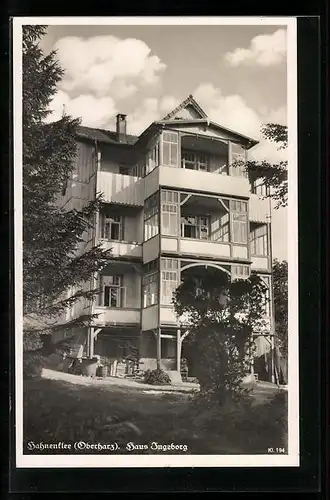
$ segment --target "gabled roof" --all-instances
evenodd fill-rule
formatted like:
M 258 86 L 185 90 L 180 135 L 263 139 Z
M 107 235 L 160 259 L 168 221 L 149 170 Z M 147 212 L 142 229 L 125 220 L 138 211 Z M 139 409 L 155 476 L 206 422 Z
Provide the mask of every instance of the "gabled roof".
M 209 125 L 213 126 L 215 128 L 219 128 L 217 129 L 225 131 L 247 141 L 250 145 L 249 147 L 252 147 L 259 143 L 260 142 L 256 139 L 245 135 L 223 126 L 215 122 L 211 121 L 209 121 Z
M 184 101 L 162 119 L 153 123 L 164 126 L 169 125 L 176 125 L 174 124 L 182 125 L 191 123 L 192 124 L 204 123 L 209 126 L 220 131 L 227 132 L 241 140 L 247 143 L 248 148 L 252 147 L 260 141 L 257 140 L 230 129 L 210 120 L 207 115 L 204 111 L 199 105 L 194 98 L 191 93 Z M 199 117 L 190 118 L 177 118 L 176 115 L 182 110 L 189 107 L 193 107 Z
M 143 148 L 148 142 L 154 133 L 167 126 L 182 126 L 188 124 L 198 124 L 205 123 L 207 126 L 220 131 L 226 132 L 237 138 L 238 141 L 243 141 L 248 149 L 256 145 L 260 141 L 227 128 L 215 122 L 211 121 L 203 110 L 195 100 L 191 94 L 183 102 L 169 113 L 162 119 L 153 122 L 142 132 L 140 136 L 136 136 L 127 134 L 126 138 L 126 142 L 119 142 L 116 132 L 107 130 L 87 127 L 83 126 L 79 126 L 77 132 L 78 137 L 82 139 L 122 146 L 131 146 L 136 145 Z M 196 117 L 175 117 L 180 111 L 190 107 L 194 109 Z
M 100 143 L 117 144 L 115 145 L 129 146 L 133 145 L 137 141 L 138 137 L 136 136 L 126 134 L 126 143 L 119 142 L 117 136 L 116 132 L 107 130 L 94 128 L 83 126 L 79 126 L 77 129 L 77 136 L 82 139 L 100 142 Z
M 161 121 L 170 120 L 180 111 L 183 109 L 187 108 L 189 106 L 193 107 L 197 113 L 202 119 L 206 119 L 207 117 L 206 113 L 203 110 L 195 100 L 192 94 L 190 94 L 187 99 L 186 99 L 179 105 L 173 110 L 164 117 Z

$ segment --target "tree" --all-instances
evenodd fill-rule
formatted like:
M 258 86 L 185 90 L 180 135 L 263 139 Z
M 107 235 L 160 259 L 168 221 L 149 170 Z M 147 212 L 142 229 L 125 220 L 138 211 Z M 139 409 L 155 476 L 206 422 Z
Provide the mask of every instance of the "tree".
M 39 41 L 46 32 L 46 26 L 23 26 L 23 235 L 23 269 L 24 333 L 48 333 L 59 326 L 58 321 L 64 311 L 79 300 L 91 300 L 97 291 L 84 286 L 95 273 L 101 270 L 108 260 L 108 253 L 98 245 L 91 248 L 84 247 L 84 238 L 93 225 L 96 211 L 101 203 L 99 198 L 79 210 L 65 210 L 57 205 L 57 200 L 74 168 L 76 156 L 76 131 L 80 121 L 64 115 L 59 121 L 51 123 L 44 122 L 50 113 L 49 106 L 57 87 L 64 73 L 57 61 L 55 52 L 44 55 L 39 45 Z M 72 322 L 71 327 L 92 319 L 88 314 Z M 73 287 L 75 291 L 71 297 L 67 297 L 67 291 Z
M 183 319 L 189 332 L 188 339 L 191 349 L 195 354 L 195 365 L 202 392 L 219 403 L 225 402 L 228 397 L 234 397 L 241 393 L 241 382 L 245 375 L 249 372 L 254 345 L 252 336 L 253 332 L 265 330 L 264 320 L 266 303 L 266 284 L 253 272 L 248 279 L 231 281 L 226 273 L 216 273 L 210 269 L 206 269 L 201 275 L 187 275 L 174 294 L 173 301 L 176 314 Z
M 250 160 L 245 163 L 245 168 L 248 174 L 250 182 L 253 182 L 257 179 L 263 179 L 264 183 L 268 189 L 268 194 L 275 202 L 275 209 L 287 206 L 288 198 L 288 186 L 287 161 L 281 161 L 272 163 L 265 160 L 260 161 Z M 276 144 L 279 150 L 286 149 L 288 144 L 288 131 L 286 126 L 278 124 L 268 123 L 262 127 L 261 132 L 264 138 Z M 240 160 L 234 164 L 241 164 Z
M 274 259 L 272 268 L 273 272 L 273 286 L 274 300 L 275 326 L 276 336 L 281 353 L 287 358 L 288 342 L 288 264 L 286 260 L 280 262 L 278 259 Z

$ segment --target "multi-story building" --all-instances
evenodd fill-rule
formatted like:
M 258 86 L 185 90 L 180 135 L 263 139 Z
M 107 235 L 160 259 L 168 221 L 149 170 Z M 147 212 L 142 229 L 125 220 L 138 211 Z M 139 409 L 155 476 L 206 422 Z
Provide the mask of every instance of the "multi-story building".
M 235 160 L 246 160 L 250 149 L 256 145 L 257 141 L 212 122 L 190 94 L 186 100 L 161 120 L 154 122 L 138 137 L 127 135 L 126 115 L 118 114 L 116 132 L 80 126 L 78 134 L 78 153 L 75 170 L 61 201 L 68 208 L 78 207 L 102 193 L 104 203 L 86 240 L 86 246 L 102 242 L 103 247 L 111 249 L 111 257 L 106 267 L 90 286 L 99 286 L 102 291 L 94 303 L 76 304 L 68 314 L 68 320 L 86 311 L 98 315 L 91 326 L 80 332 L 87 355 L 97 354 L 114 359 L 123 357 L 136 347 L 145 368 L 154 368 L 158 359 L 164 369 L 178 371 L 187 333 L 175 315 L 172 303 L 172 294 L 186 273 L 195 273 L 206 266 L 214 269 L 215 280 L 218 273 L 226 273 L 233 278 L 248 276 L 251 270 L 257 271 L 263 278 L 268 288 L 271 300 L 271 227 L 269 200 L 263 197 L 264 186 L 251 185 L 243 168 L 232 165 Z M 270 352 L 273 338 L 272 303 L 270 299 L 268 312 L 269 334 L 256 335 L 257 357 L 262 357 Z

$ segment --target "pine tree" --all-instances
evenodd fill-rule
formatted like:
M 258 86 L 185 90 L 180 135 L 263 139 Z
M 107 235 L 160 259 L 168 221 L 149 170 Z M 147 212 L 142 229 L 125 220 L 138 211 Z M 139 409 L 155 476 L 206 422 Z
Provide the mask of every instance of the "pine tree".
M 48 333 L 59 326 L 59 319 L 65 310 L 79 300 L 91 300 L 97 291 L 93 288 L 87 289 L 83 285 L 91 280 L 93 274 L 99 272 L 107 262 L 109 254 L 98 245 L 91 248 L 84 248 L 84 237 L 93 225 L 96 211 L 100 203 L 100 199 L 90 202 L 81 210 L 64 210 L 56 203 L 73 170 L 76 157 L 76 132 L 80 121 L 64 115 L 59 121 L 48 123 L 44 122 L 50 113 L 49 105 L 57 90 L 57 86 L 63 75 L 63 69 L 59 66 L 54 50 L 45 56 L 39 45 L 40 39 L 46 34 L 46 26 L 24 26 L 23 31 L 23 232 L 23 266 L 24 334 L 39 333 Z M 91 317 L 87 314 L 72 321 L 71 327 L 90 321 Z M 75 291 L 69 299 L 66 292 L 73 287 Z

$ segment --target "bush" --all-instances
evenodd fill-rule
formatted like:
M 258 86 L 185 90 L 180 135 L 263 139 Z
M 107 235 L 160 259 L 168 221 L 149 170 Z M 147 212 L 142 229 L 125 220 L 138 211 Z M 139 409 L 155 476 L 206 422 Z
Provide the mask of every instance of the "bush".
M 147 370 L 144 375 L 144 383 L 152 385 L 167 385 L 171 384 L 171 382 L 170 378 L 167 373 L 160 369 L 156 369 L 154 370 Z
M 42 348 L 43 342 L 42 344 L 41 334 L 38 332 L 25 332 L 24 330 L 23 335 L 23 350 L 24 352 L 37 350 Z
M 41 377 L 42 370 L 45 362 L 44 358 L 39 350 L 33 351 L 27 351 L 23 353 L 23 378 L 26 379 Z

